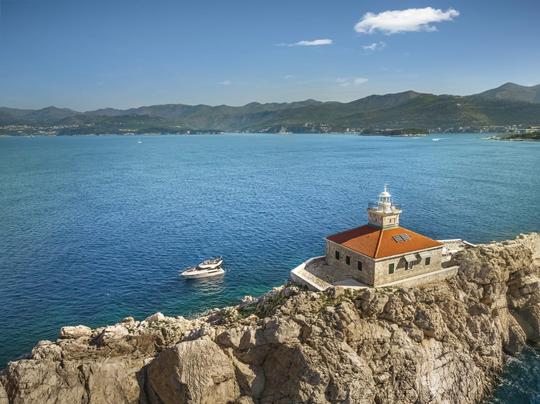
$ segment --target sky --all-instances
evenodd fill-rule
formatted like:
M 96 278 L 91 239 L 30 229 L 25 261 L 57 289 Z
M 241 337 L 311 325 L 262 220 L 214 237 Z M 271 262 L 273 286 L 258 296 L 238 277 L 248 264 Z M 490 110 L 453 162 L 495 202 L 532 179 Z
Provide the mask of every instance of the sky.
M 39 108 L 54 105 L 83 111 L 105 107 L 123 108 L 165 103 L 242 105 L 251 102 L 284 102 L 308 99 L 349 101 L 369 95 L 414 90 L 423 92 L 465 95 L 490 89 L 509 81 L 524 85 L 540 84 L 540 0 L 454 0 L 450 1 L 360 0 L 192 0 L 0 0 L 0 107 Z

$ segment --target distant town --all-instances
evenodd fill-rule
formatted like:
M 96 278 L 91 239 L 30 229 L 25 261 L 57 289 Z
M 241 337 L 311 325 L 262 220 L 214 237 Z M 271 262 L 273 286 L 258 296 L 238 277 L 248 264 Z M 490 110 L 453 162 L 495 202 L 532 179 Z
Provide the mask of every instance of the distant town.
M 180 134 L 185 135 L 210 134 L 243 133 L 266 133 L 285 134 L 318 133 L 326 134 L 337 133 L 343 133 L 367 136 L 371 135 L 388 136 L 423 136 L 438 133 L 481 133 L 511 135 L 517 135 L 536 134 L 540 132 L 540 126 L 509 125 L 499 126 L 486 126 L 476 127 L 466 126 L 422 129 L 414 128 L 367 128 L 357 127 L 337 128 L 324 124 L 307 123 L 301 127 L 295 127 L 265 128 L 257 131 L 247 130 L 229 131 L 186 129 L 181 127 L 125 128 L 110 127 L 106 129 L 98 128 L 91 124 L 81 125 L 43 125 L 21 124 L 0 125 L 0 136 L 62 136 L 85 135 L 139 135 L 143 134 L 150 135 Z

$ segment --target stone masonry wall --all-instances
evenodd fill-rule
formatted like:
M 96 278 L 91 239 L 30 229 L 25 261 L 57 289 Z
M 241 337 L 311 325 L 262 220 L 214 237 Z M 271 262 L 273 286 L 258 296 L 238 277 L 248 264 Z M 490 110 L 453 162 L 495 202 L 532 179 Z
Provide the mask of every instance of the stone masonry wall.
M 442 247 L 437 247 L 437 248 L 425 251 L 430 253 L 430 265 L 425 265 L 425 258 L 421 258 L 419 254 L 415 253 L 417 260 L 411 269 L 407 270 L 405 268 L 406 261 L 403 256 L 400 256 L 378 261 L 375 264 L 375 281 L 374 286 L 377 286 L 403 279 L 423 274 L 441 269 L 442 257 Z M 394 273 L 390 274 L 389 271 L 389 265 L 393 263 L 394 265 Z
M 337 269 L 336 270 L 348 273 L 350 277 L 368 285 L 373 285 L 374 279 L 374 261 L 368 257 L 350 250 L 340 245 L 327 240 L 326 245 L 326 260 L 327 264 Z M 358 270 L 357 261 L 362 262 L 362 271 Z M 339 251 L 340 259 L 336 259 L 335 255 L 335 251 Z M 346 256 L 350 257 L 350 264 L 346 264 Z

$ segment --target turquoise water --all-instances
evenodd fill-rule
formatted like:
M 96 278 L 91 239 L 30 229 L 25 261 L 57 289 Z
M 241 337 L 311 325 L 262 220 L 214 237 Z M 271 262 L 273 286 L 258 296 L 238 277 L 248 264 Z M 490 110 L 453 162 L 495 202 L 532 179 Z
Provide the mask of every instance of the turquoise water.
M 464 238 L 473 242 L 510 238 L 521 232 L 540 231 L 540 143 L 485 141 L 478 135 L 440 135 L 437 143 L 428 138 L 361 137 L 344 135 L 211 135 L 207 136 L 0 138 L 0 364 L 27 352 L 39 339 L 54 339 L 61 325 L 82 323 L 94 326 L 115 322 L 130 314 L 140 319 L 159 310 L 170 315 L 190 315 L 212 307 L 235 303 L 245 294 L 259 294 L 286 281 L 290 269 L 308 257 L 323 253 L 323 236 L 366 222 L 365 204 L 377 196 L 385 182 L 404 209 L 402 224 L 437 238 Z M 219 254 L 225 257 L 227 273 L 224 279 L 189 283 L 179 278 L 177 271 L 206 257 Z

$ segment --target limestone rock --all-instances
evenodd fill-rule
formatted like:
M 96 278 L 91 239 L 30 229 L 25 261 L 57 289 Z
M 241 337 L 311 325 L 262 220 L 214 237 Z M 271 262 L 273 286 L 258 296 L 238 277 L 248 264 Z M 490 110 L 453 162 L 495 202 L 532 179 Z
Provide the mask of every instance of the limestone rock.
M 266 325 L 264 329 L 263 334 L 264 338 L 267 343 L 284 343 L 291 342 L 296 340 L 300 334 L 300 326 L 296 322 L 291 319 L 284 318 L 286 319 L 275 319 L 269 321 Z
M 209 404 L 227 403 L 240 397 L 240 390 L 235 377 L 235 370 L 230 359 L 224 353 L 210 338 L 203 338 L 198 340 L 182 342 L 174 347 L 164 351 L 148 366 L 148 386 L 160 400 L 155 403 L 205 403 Z
M 513 314 L 520 324 L 526 334 L 527 340 L 531 342 L 536 344 L 540 343 L 540 305 L 536 304 L 536 305 L 528 307 L 522 309 L 518 312 Z
M 258 365 L 249 365 L 233 358 L 233 361 L 235 366 L 237 379 L 242 393 L 253 398 L 258 399 L 264 390 L 265 378 L 263 368 Z
M 32 358 L 42 360 L 46 359 L 55 360 L 61 360 L 62 350 L 60 346 L 50 341 L 41 341 L 32 349 Z
M 508 334 L 504 340 L 504 344 L 503 347 L 504 351 L 510 355 L 515 355 L 520 353 L 525 346 L 527 337 L 525 332 L 520 326 L 512 315 L 508 320 L 509 325 L 508 328 Z
M 74 339 L 84 337 L 90 337 L 92 332 L 91 328 L 83 325 L 79 325 L 77 326 L 66 326 L 61 328 L 59 335 L 60 339 Z
M 128 360 L 120 357 L 81 364 L 79 370 L 84 381 L 85 391 L 91 402 L 100 403 L 139 403 L 140 393 L 139 373 L 144 364 L 144 359 Z M 116 382 L 110 383 L 111 379 Z
M 119 324 L 105 327 L 98 337 L 97 341 L 100 345 L 104 345 L 109 343 L 115 340 L 121 339 L 129 334 L 128 329 L 124 325 Z
M 242 396 L 233 403 L 236 404 L 255 404 L 255 403 L 251 397 L 249 396 Z
M 6 391 L 0 378 L 0 404 L 9 404 L 8 396 Z
M 165 317 L 161 312 L 158 312 L 154 314 L 147 317 L 144 321 L 148 323 L 159 322 L 157 321 L 162 321 L 166 318 Z
M 137 375 L 143 365 L 143 361 L 119 357 L 112 359 L 85 360 L 82 364 L 75 361 L 69 361 L 61 362 L 45 360 L 27 360 L 10 363 L 7 370 L 11 376 L 7 381 L 6 390 L 11 401 L 17 403 L 41 403 L 45 404 L 94 402 L 99 403 L 138 403 L 140 392 Z

